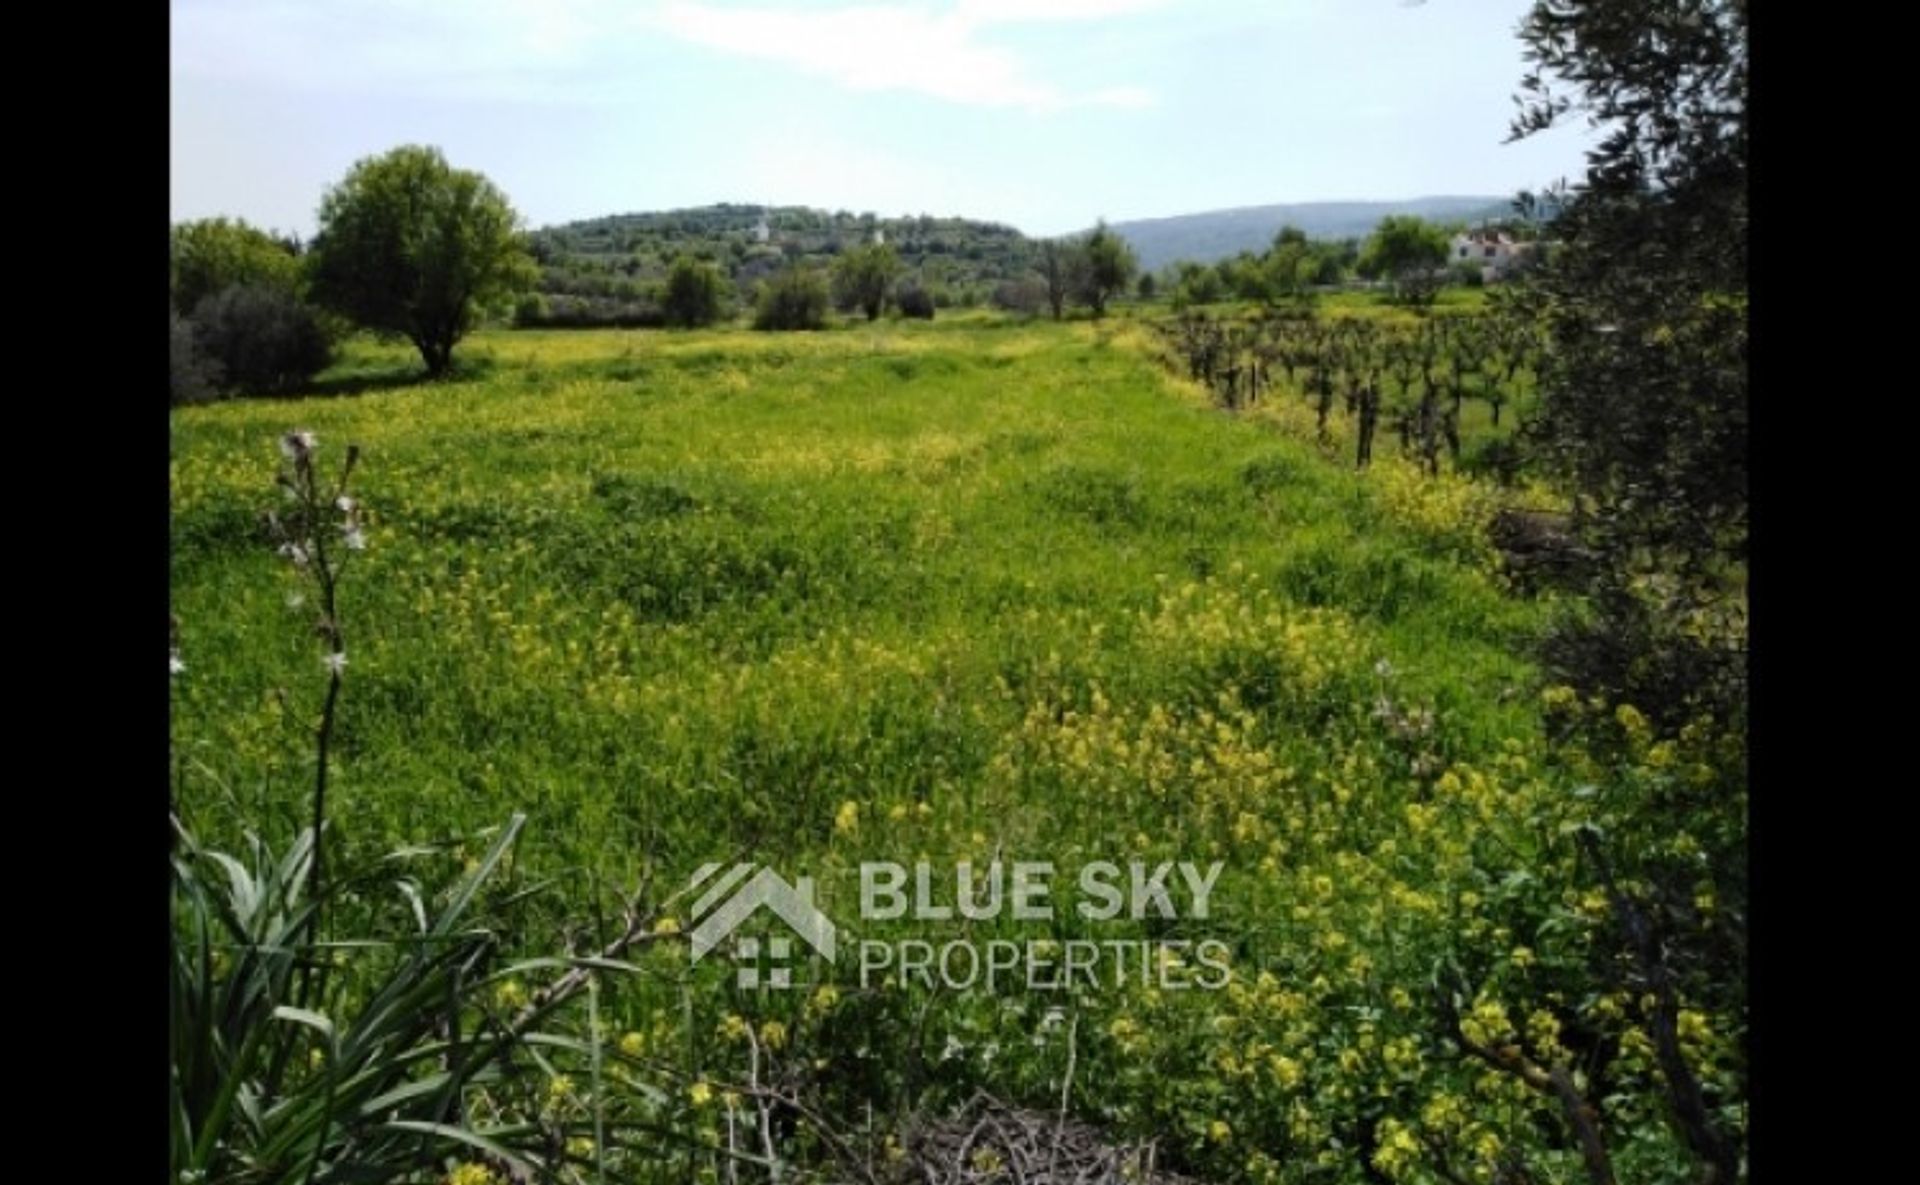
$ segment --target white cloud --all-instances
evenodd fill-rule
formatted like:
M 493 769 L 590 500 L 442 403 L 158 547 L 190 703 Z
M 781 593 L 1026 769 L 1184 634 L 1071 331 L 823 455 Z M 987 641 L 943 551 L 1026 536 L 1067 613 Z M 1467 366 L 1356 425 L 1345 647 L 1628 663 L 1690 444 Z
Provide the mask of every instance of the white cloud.
M 623 0 L 393 0 L 339 0 L 323 5 L 297 0 L 174 0 L 172 65 L 176 75 L 269 81 L 328 92 L 379 92 L 517 101 L 609 101 L 632 89 L 634 77 L 619 65 L 650 34 L 781 65 L 860 91 L 920 93 L 959 104 L 1042 110 L 1079 106 L 1143 107 L 1153 103 L 1153 95 L 1135 85 L 1069 88 L 1048 77 L 1008 42 L 1036 26 L 1093 22 L 1158 8 L 1171 0 L 854 0 L 820 7 L 753 0 L 746 6 L 694 0 L 669 0 L 642 6 Z
M 1139 87 L 1112 87 L 1074 95 L 1033 77 L 1025 62 L 1010 50 L 982 41 L 979 31 L 993 26 L 1044 21 L 1078 21 L 1142 10 L 1163 0 L 962 0 L 954 8 L 941 10 L 917 5 L 856 5 L 812 11 L 768 7 L 742 8 L 682 2 L 664 4 L 654 19 L 658 27 L 685 40 L 729 53 L 782 63 L 857 91 L 911 91 L 962 104 L 1047 109 L 1081 105 L 1146 106 L 1153 96 Z

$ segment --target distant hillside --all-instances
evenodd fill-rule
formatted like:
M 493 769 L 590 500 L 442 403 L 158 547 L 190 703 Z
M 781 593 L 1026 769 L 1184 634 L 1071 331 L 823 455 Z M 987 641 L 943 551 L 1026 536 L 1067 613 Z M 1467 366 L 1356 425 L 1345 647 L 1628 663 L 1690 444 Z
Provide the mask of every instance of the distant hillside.
M 1313 202 L 1249 207 L 1111 224 L 1113 229 L 1130 241 L 1143 267 L 1151 271 L 1180 260 L 1210 263 L 1245 251 L 1263 252 L 1283 225 L 1295 225 L 1317 240 L 1366 236 L 1385 216 L 1411 214 L 1435 221 L 1473 220 L 1511 215 L 1511 198 L 1492 196 L 1437 196 L 1398 201 Z
M 959 218 L 910 217 L 896 218 L 794 207 L 721 204 L 690 209 L 614 215 L 540 229 L 531 234 L 533 250 L 543 269 L 542 290 L 551 296 L 589 301 L 599 311 L 613 305 L 630 309 L 639 318 L 675 256 L 685 253 L 717 262 L 743 295 L 754 283 L 792 259 L 826 263 L 844 249 L 873 241 L 876 232 L 898 251 L 906 270 L 944 304 L 979 302 L 998 282 L 1024 276 L 1032 243 L 1013 227 Z

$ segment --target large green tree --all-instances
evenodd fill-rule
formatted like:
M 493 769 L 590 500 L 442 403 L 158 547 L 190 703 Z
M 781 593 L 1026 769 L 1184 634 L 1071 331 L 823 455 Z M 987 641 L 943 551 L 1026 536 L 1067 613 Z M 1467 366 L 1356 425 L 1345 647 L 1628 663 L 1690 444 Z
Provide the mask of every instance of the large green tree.
M 1556 246 L 1532 288 L 1552 349 L 1537 422 L 1538 439 L 1576 488 L 1606 537 L 1595 540 L 1620 557 L 1657 556 L 1697 570 L 1745 559 L 1747 532 L 1747 80 L 1746 5 L 1738 0 L 1664 0 L 1654 3 L 1553 0 L 1537 4 L 1521 31 L 1536 70 L 1524 82 L 1527 104 L 1513 126 L 1515 138 L 1535 133 L 1576 110 L 1605 129 L 1581 186 L 1545 204 L 1558 213 L 1547 230 Z
M 1129 243 L 1109 228 L 1103 218 L 1081 246 L 1086 262 L 1082 295 L 1096 318 L 1103 317 L 1108 301 L 1127 291 L 1138 269 L 1137 259 Z
M 1416 303 L 1430 299 L 1435 289 L 1434 274 L 1447 263 L 1448 239 L 1442 228 L 1416 216 L 1391 215 L 1382 219 L 1362 249 L 1357 268 L 1363 275 L 1388 279 L 1397 299 Z
M 1525 138 L 1574 115 L 1601 129 L 1582 181 L 1545 203 L 1554 251 L 1515 293 L 1513 313 L 1546 337 L 1530 443 L 1574 494 L 1586 576 L 1579 609 L 1557 626 L 1546 650 L 1552 676 L 1571 685 L 1551 726 L 1581 750 L 1564 775 L 1589 822 L 1570 832 L 1580 858 L 1561 896 L 1596 895 L 1606 908 L 1587 955 L 1558 986 L 1558 999 L 1623 999 L 1622 1034 L 1603 1027 L 1589 1037 L 1584 1086 L 1569 1073 L 1549 1084 L 1580 1143 L 1593 1185 L 1656 1179 L 1645 1158 L 1659 1147 L 1622 1103 L 1612 1057 L 1634 1031 L 1646 1043 L 1659 1105 L 1644 1112 L 1664 1119 L 1691 1172 L 1662 1171 L 1660 1178 L 1729 1185 L 1745 1180 L 1748 898 L 1746 731 L 1748 48 L 1745 0 L 1536 0 L 1519 29 L 1530 65 L 1512 135 Z M 1705 1019 L 1735 1050 L 1716 1067 L 1688 1037 L 1689 1022 Z M 1679 745 L 1699 755 L 1668 770 L 1658 758 Z M 1548 865 L 1536 857 L 1506 874 L 1534 876 Z M 1589 719 L 1577 705 L 1619 705 Z
M 894 281 L 901 271 L 901 260 L 892 246 L 881 244 L 867 244 L 842 251 L 834 262 L 831 273 L 834 295 L 842 308 L 859 308 L 869 321 L 877 319 L 886 306 Z
M 484 309 L 503 303 L 535 279 L 516 214 L 504 194 L 479 172 L 453 168 L 437 148 L 404 145 L 381 156 L 361 160 L 322 200 L 310 274 L 316 298 L 359 324 L 380 333 L 403 336 L 418 349 L 430 375 L 443 374 L 450 364 L 454 345 L 476 324 Z
M 301 264 L 291 245 L 241 220 L 222 217 L 179 223 L 170 232 L 170 275 L 173 304 L 183 315 L 191 314 L 204 299 L 235 285 L 270 287 L 293 293 L 299 287 Z

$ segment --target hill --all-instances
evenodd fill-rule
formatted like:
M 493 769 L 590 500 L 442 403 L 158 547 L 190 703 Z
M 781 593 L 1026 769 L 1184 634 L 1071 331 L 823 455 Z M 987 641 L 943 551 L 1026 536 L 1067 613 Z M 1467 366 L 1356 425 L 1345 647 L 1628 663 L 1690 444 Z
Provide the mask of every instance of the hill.
M 644 305 L 676 256 L 684 253 L 718 262 L 741 292 L 789 260 L 827 263 L 843 249 L 872 241 L 877 233 L 899 252 L 907 273 L 931 291 L 940 304 L 979 304 L 997 283 L 1024 275 L 1032 242 L 1013 227 L 955 217 L 879 217 L 871 213 L 833 212 L 803 207 L 719 204 L 696 208 L 614 215 L 540 229 L 531 235 L 534 253 L 544 269 L 541 290 L 550 296 L 607 304 Z
M 1437 221 L 1469 220 L 1511 215 L 1511 199 L 1497 196 L 1432 196 L 1399 201 L 1338 201 L 1266 205 L 1113 223 L 1111 227 L 1130 242 L 1145 269 L 1152 270 L 1183 259 L 1206 263 L 1233 256 L 1244 250 L 1258 252 L 1267 248 L 1282 225 L 1295 225 L 1317 240 L 1363 237 L 1385 216 L 1410 214 Z

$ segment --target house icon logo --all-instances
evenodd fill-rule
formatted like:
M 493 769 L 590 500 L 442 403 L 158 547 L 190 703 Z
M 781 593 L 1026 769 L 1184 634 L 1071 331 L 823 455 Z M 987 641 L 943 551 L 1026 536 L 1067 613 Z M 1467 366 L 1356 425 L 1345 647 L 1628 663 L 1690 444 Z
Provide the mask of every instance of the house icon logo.
M 813 879 L 804 876 L 791 883 L 771 869 L 740 862 L 724 868 L 720 863 L 707 863 L 694 872 L 688 891 L 703 891 L 692 907 L 691 958 L 696 964 L 763 908 L 770 910 L 810 948 L 831 963 L 836 955 L 836 926 L 815 906 Z M 740 935 L 732 944 L 732 955 L 739 964 L 736 981 L 741 988 L 791 987 L 792 940 L 780 935 L 763 940 L 752 935 Z

